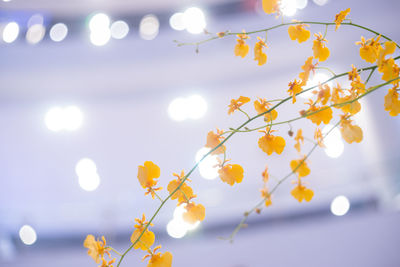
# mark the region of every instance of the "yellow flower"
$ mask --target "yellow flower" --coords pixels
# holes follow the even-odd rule
[[[355,94],[357,96],[361,94],[365,93],[365,85],[362,81],[357,69],[356,68],[353,64],[352,66],[352,72],[351,70],[348,74],[348,77],[351,82],[351,88],[350,92],[351,94]]]
[[[349,113],[352,115],[356,114],[357,113],[361,110],[361,105],[358,100],[356,100],[358,101],[353,101],[356,97],[353,93],[352,95],[344,96],[346,97],[341,98],[341,102],[345,102],[352,101],[352,102],[347,104],[343,106],[341,106],[341,110],[345,113]]]
[[[317,101],[315,102],[321,102],[322,105],[326,105],[329,100],[331,96],[330,89],[329,85],[325,84],[323,85],[319,84],[319,88]]]
[[[307,188],[300,183],[298,183],[298,185],[291,191],[291,195],[300,202],[301,202],[304,200],[306,200],[308,202],[313,198],[314,194],[314,192],[310,189]]]
[[[267,183],[269,179],[268,166],[266,166],[264,171],[262,173],[263,182],[266,183]]]
[[[140,249],[146,251],[152,246],[155,240],[155,236],[153,232],[149,231],[148,229],[144,230],[148,222],[145,221],[145,215],[143,214],[141,219],[135,219],[135,220],[138,224],[135,225],[135,229],[136,228],[132,234],[130,239],[132,243],[137,243],[134,245],[134,249]],[[136,241],[142,233],[140,240],[136,242]],[[150,226],[154,226],[151,223]],[[142,235],[143,230],[144,232],[143,234]]]
[[[351,82],[351,92],[353,92],[357,95],[359,95],[365,93],[365,84],[361,81],[361,77],[359,75],[356,79]]]
[[[181,186],[171,197],[172,200],[177,199],[179,203],[187,201],[195,196],[193,192],[192,188],[185,183],[184,182]],[[176,190],[176,189],[182,181],[185,175],[183,170],[180,175],[175,173],[172,174],[178,178],[178,179],[170,181],[168,185],[167,189],[169,192],[169,194],[173,194],[171,193]]]
[[[232,186],[235,182],[238,183],[242,182],[243,178],[244,174],[243,176],[244,171],[242,167],[240,165],[236,164],[227,164],[221,168],[218,172],[222,181],[227,183]]]
[[[297,25],[289,26],[288,31],[291,40],[296,40],[300,43],[307,41],[310,37],[310,31],[305,29],[306,26],[309,27],[309,25],[303,24],[299,24]]]
[[[268,155],[270,155],[274,152],[278,154],[281,154],[285,147],[286,143],[283,137],[279,136],[275,136],[270,134],[265,133],[265,135],[260,138],[259,139],[258,144],[261,149]]]
[[[389,89],[388,94],[385,96],[384,101],[385,99],[384,106],[386,111],[389,111],[389,114],[392,116],[397,116],[400,112],[400,103],[399,94],[397,90],[396,91],[397,87],[393,87],[395,88]]]
[[[149,254],[144,257],[143,256],[143,260],[147,258],[148,257],[150,257],[149,263],[148,263],[147,267],[171,267],[172,265],[172,261],[173,257],[171,253],[170,252],[166,252],[163,254],[159,252],[157,254],[156,251],[162,246],[157,246],[153,251],[153,252],[150,251],[151,254]]]
[[[267,59],[267,55],[263,52],[263,47],[267,47],[263,39],[259,37],[256,38],[260,41],[256,42],[254,49],[254,60],[257,61],[258,61],[258,65],[260,65],[260,66],[266,63]]]
[[[199,204],[196,205],[194,202],[190,202],[192,203],[187,203],[187,205],[185,207],[186,211],[183,214],[183,219],[187,222],[191,224],[193,224],[197,222],[198,221],[203,221],[205,217],[205,209],[203,205]]]
[[[361,38],[361,42],[356,42],[357,45],[361,45],[359,52],[361,58],[370,63],[374,63],[378,58],[379,51],[382,49],[379,40],[381,36],[380,35],[375,38],[377,39],[372,38],[367,40],[362,36]]]
[[[272,205],[271,195],[269,193],[267,188],[265,187],[260,190],[261,191],[261,195],[264,200],[265,198],[265,206],[267,207],[271,205]]]
[[[320,147],[325,148],[325,146],[323,142],[324,138],[320,128],[316,128],[314,135],[314,139],[318,142],[317,143]]]
[[[292,96],[292,103],[295,103],[296,101],[296,94],[302,92],[302,86],[300,82],[295,79],[294,81],[289,83],[289,88],[287,92]]]
[[[144,166],[139,166],[138,169],[138,175],[137,177],[140,183],[143,188],[150,188],[156,185],[158,181],[154,180],[160,176],[160,169],[157,165],[150,161],[146,161],[145,163],[144,161]]]
[[[343,115],[340,123],[341,127],[340,131],[341,131],[342,136],[345,141],[350,144],[354,142],[358,143],[362,141],[363,137],[363,133],[360,127],[356,125],[352,125],[352,121],[350,119],[349,120],[347,115]]]
[[[359,79],[357,78],[360,77],[358,71],[354,65],[352,65],[352,69],[348,74],[348,78],[351,82],[352,81]]]
[[[313,47],[312,47],[314,55],[314,58],[318,59],[320,61],[324,61],[329,57],[330,53],[329,49],[326,47],[324,42],[327,42],[327,40],[323,38],[322,34],[320,32],[319,34],[315,34],[315,35],[317,39],[313,41]]]
[[[400,68],[399,67],[395,62],[393,58],[390,58],[386,60],[383,60],[382,64],[379,66],[378,71],[382,73],[383,73],[382,80],[387,81],[389,81],[398,77],[399,77]],[[395,85],[399,83],[399,80],[396,80],[391,83]]]
[[[294,146],[296,150],[300,153],[301,149],[300,144],[300,140],[303,145],[304,143],[304,138],[302,134],[302,129],[299,129],[297,132],[297,133],[294,139],[295,139],[296,143]]]
[[[267,102],[266,99],[261,99],[260,97],[258,101],[257,99],[254,103],[255,110],[256,110],[258,114],[264,113],[268,111],[271,105],[271,103]],[[271,111],[265,114],[264,115],[266,123],[276,119],[278,115],[278,113],[275,109]]]
[[[105,253],[109,255],[108,248],[106,248],[106,241],[104,237],[105,236],[102,236],[102,240],[101,242],[98,238],[97,242],[95,238],[93,235],[87,235],[86,239],[84,241],[83,246],[88,249],[88,255],[91,256],[96,263],[100,263],[100,259],[103,258]]]
[[[98,267],[113,267],[113,265],[112,265],[115,261],[116,259],[115,258],[111,260],[108,262],[103,258],[102,259],[102,264]]]
[[[386,55],[393,54],[395,51],[396,47],[396,43],[392,41],[386,41],[384,47],[385,48],[379,49],[378,58],[378,60],[377,65],[380,66],[385,58]]]
[[[335,21],[334,21],[336,25],[335,31],[337,30],[343,21],[349,13],[351,9],[350,8],[346,8],[348,9],[339,12],[335,17]]]
[[[242,96],[241,96],[237,99],[231,99],[231,103],[227,106],[229,107],[228,114],[232,114],[234,111],[238,110],[241,106],[250,101],[250,98]]]
[[[326,106],[316,107],[313,103],[311,99],[307,104],[311,105],[310,106],[310,107],[305,113],[303,112],[299,113],[303,116],[305,116],[317,125],[320,125],[322,121],[324,124],[328,124],[332,118],[332,110],[330,107]],[[307,115],[307,114],[311,114],[312,115]]]
[[[305,163],[305,158],[297,160],[293,160],[290,162],[290,166],[293,172],[298,174],[299,177],[304,177],[310,174],[310,170],[306,162]]]
[[[262,6],[265,13],[270,14],[275,13],[279,13],[279,0],[262,0]]]
[[[214,148],[219,145],[220,145],[221,141],[224,138],[221,136],[223,132],[224,131],[217,129],[217,133],[216,134],[212,131],[209,132],[207,136],[207,141],[205,147],[213,149]],[[223,145],[219,147],[210,154],[214,155],[219,154],[223,154],[226,149],[225,145]]]
[[[314,74],[315,70],[315,68],[318,64],[318,61],[316,64],[312,64],[313,57],[312,56],[308,58],[303,66],[301,67],[304,71],[299,74],[299,78],[301,79],[301,86],[302,86],[306,85],[307,81],[308,81],[311,70]]]
[[[244,33],[246,32],[243,30],[243,34],[239,34],[236,36],[240,39],[237,39],[237,43],[234,50],[235,56],[240,56],[243,58],[248,54],[249,50],[249,44],[248,46],[244,41],[250,37]]]
[[[337,84],[336,87],[333,87],[332,92],[331,99],[332,103],[337,104],[341,103],[342,101],[341,95],[343,94],[343,90],[340,85],[341,84]],[[338,108],[337,106],[334,107]]]
[[[321,122],[325,123],[323,124],[327,124],[331,121],[332,117],[332,110],[331,108],[327,106],[325,106],[321,107],[315,108],[315,111],[319,111],[319,112],[309,116],[307,118],[317,125],[320,125]]]

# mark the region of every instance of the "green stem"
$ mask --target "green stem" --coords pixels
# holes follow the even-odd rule
[[[224,152],[224,156],[223,161],[221,165],[221,167],[223,167],[226,161],[226,151],[225,146],[223,150]]]
[[[328,29],[328,25],[326,25],[325,30],[323,37],[324,39],[326,37]]]
[[[252,34],[271,30],[279,28],[284,26],[302,24],[327,25],[325,26],[333,25],[337,25],[333,22],[325,22],[305,21],[297,21],[299,22],[295,22],[283,23],[267,28],[259,30],[247,32],[245,34],[249,35]],[[392,39],[374,30],[364,26],[350,22],[346,23],[342,23],[341,25],[353,26],[354,27],[360,28],[375,34],[378,35],[382,36],[384,38],[389,41],[393,41]],[[232,35],[236,35],[239,33],[233,33],[233,32],[228,34],[225,36]],[[397,47],[400,48],[400,46],[395,42]]]
[[[376,67],[372,69],[371,70],[368,77],[367,78],[365,82],[366,85],[369,81],[372,75],[376,69]]]
[[[180,187],[179,190],[183,195],[186,200],[186,201],[188,204],[190,200],[187,196],[183,190],[182,191]]]
[[[333,22],[325,22],[305,21],[297,21],[293,22],[283,23],[267,28],[253,31],[245,32],[245,34],[249,35],[257,33],[264,32],[275,29],[285,26],[292,25],[304,24],[323,25],[327,26],[332,25],[337,25]],[[364,26],[350,22],[346,23],[341,23],[341,25],[356,27],[381,36],[387,40],[389,41],[393,41],[393,40],[386,36],[374,30]],[[178,46],[189,45],[195,45],[197,46],[204,43],[217,39],[221,39],[220,37],[216,36],[197,42],[187,43],[178,42]],[[235,35],[242,34],[244,33],[241,33],[229,32],[223,37]],[[399,43],[398,45],[395,41],[396,46],[400,49]]]
[[[237,109],[242,112],[244,114],[245,114],[248,119],[250,119],[250,116],[244,111],[240,108]]]
[[[116,253],[117,255],[121,256],[122,254],[117,251],[112,247],[109,246],[105,248],[108,249],[109,249]]]
[[[151,190],[159,200],[160,202],[164,201],[162,199],[156,192],[152,187]]]
[[[316,67],[316,69],[321,69],[326,70],[332,74],[332,76],[336,76],[336,75],[330,68],[326,67]]]

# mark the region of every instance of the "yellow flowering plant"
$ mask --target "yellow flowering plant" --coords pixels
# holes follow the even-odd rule
[[[205,147],[210,149],[189,171],[172,174],[166,190],[156,186],[159,179],[167,179],[156,164],[151,161],[146,161],[138,169],[138,182],[145,192],[161,202],[147,222],[144,214],[141,219],[137,219],[131,237],[131,245],[122,253],[107,245],[104,237],[100,240],[91,235],[87,236],[83,244],[94,261],[102,266],[120,266],[128,253],[133,249],[138,252],[142,250],[147,252],[143,259],[148,259],[147,267],[172,267],[173,256],[171,252],[158,252],[161,246],[152,247],[156,240],[156,235],[148,229],[167,201],[177,199],[177,205],[184,207],[183,218],[187,223],[193,224],[206,219],[206,208],[200,203],[192,201],[197,197],[189,183],[189,178],[194,171],[208,155],[222,156],[217,167],[221,181],[233,186],[242,182],[246,177],[246,172],[241,165],[228,163],[226,144],[234,134],[258,131],[263,133],[254,142],[269,158],[274,152],[279,156],[286,149],[286,141],[278,129],[280,125],[290,125],[289,138],[294,138],[294,148],[300,157],[288,161],[289,172],[276,182],[271,182],[268,166],[262,173],[261,201],[247,211],[230,236],[231,241],[243,226],[244,228],[247,218],[254,213],[260,213],[262,209],[273,205],[272,199],[275,192],[281,184],[294,175],[298,177],[292,182],[295,186],[290,193],[297,202],[311,201],[315,194],[307,180],[312,168],[308,159],[317,147],[324,147],[324,140],[335,128],[339,128],[342,138],[348,143],[360,143],[363,139],[363,130],[350,119],[362,109],[360,99],[381,88],[389,87],[388,92],[384,99],[384,109],[392,116],[396,116],[400,113],[399,82],[400,68],[396,62],[400,56],[394,57],[399,44],[384,35],[364,26],[348,21],[349,8],[339,12],[330,22],[306,21],[283,22],[277,25],[254,31],[245,31],[237,33],[228,31],[220,32],[205,40],[193,43],[182,43],[178,42],[178,46],[187,45],[195,45],[197,50],[201,44],[222,38],[237,37],[233,52],[235,56],[245,58],[250,52],[249,40],[251,36],[281,28],[287,28],[289,38],[301,45],[309,40],[314,26],[325,26],[325,33],[314,33],[312,49],[299,73],[298,77],[288,82],[288,89],[283,89],[281,93],[286,94],[282,99],[270,99],[262,98],[254,99],[253,108],[249,103],[251,99],[245,96],[233,98],[227,108],[228,115],[237,116],[238,111],[245,115],[245,120],[239,126],[225,130],[209,131],[205,139]],[[342,26],[354,27],[364,30],[365,34],[372,35],[369,39],[360,36],[361,41],[354,44],[360,46],[359,55],[369,66],[358,68],[352,65],[348,72],[337,74],[326,67],[318,66],[331,56],[327,38],[328,30],[333,27],[336,31]],[[277,109],[286,104],[294,104],[298,95],[311,91],[311,96],[305,103],[308,107],[299,111],[299,116],[279,122]],[[265,39],[257,36],[254,46],[254,59],[260,67],[268,62],[265,51],[267,47]],[[317,67],[330,70],[332,76],[319,84],[306,88],[307,83]],[[314,130],[314,136],[308,139],[302,129],[296,129],[295,136],[290,123],[306,118],[312,122],[310,128]],[[279,0],[262,0],[263,11],[268,14],[281,15]],[[331,86],[327,83],[343,77],[348,77],[349,86],[339,85]],[[377,70],[384,81],[370,87],[369,81]],[[324,134],[319,127],[322,124],[327,124],[334,120],[336,125]],[[305,140],[313,142],[313,146],[305,155],[301,152]],[[258,127],[248,128],[249,123],[257,121],[261,122]],[[105,255],[109,256],[109,260],[105,260]],[[158,195],[163,191],[165,196]]]

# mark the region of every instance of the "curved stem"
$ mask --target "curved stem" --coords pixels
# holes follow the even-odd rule
[[[122,256],[122,254],[117,251],[112,247],[109,246],[105,248],[108,249],[109,249],[116,253],[117,255]]]
[[[332,25],[337,25],[333,22],[325,22],[305,21],[296,21],[294,22],[282,23],[271,27],[259,30],[252,31],[246,32],[243,34],[249,35],[262,32],[266,32],[270,30],[276,29],[284,26],[302,24],[306,24],[323,25],[327,26]],[[178,42],[178,46],[189,45],[194,45],[198,46],[199,45],[210,41],[228,36],[242,34],[244,33],[228,32],[222,37],[215,36],[201,41],[197,42],[188,43]],[[374,30],[364,26],[350,22],[344,22],[346,23],[341,23],[341,25],[356,27],[381,36],[387,40],[391,41],[395,42],[390,38],[385,35],[378,32]],[[400,48],[399,44],[395,41],[396,47]]]
[[[321,69],[326,70],[332,74],[332,76],[336,76],[336,75],[330,68],[326,67],[317,67],[314,69]]]
[[[237,109],[242,112],[249,120],[250,118],[250,116],[244,111],[240,108]]]
[[[151,190],[158,199],[161,203],[163,200],[162,199],[156,192],[152,187]]]

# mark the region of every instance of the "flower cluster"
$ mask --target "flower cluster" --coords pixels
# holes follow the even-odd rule
[[[187,179],[185,181],[185,175],[183,170],[180,174],[173,174],[177,179],[171,181],[168,185],[168,190],[172,200],[177,198],[179,206],[185,203],[185,210],[186,210],[183,214],[183,219],[188,223],[193,224],[199,221],[204,220],[205,216],[205,207],[201,204],[196,204],[192,200],[197,196],[193,194],[193,191],[191,187],[187,185],[186,181],[191,181]]]
[[[309,202],[314,198],[314,192],[308,185],[307,177],[311,174],[308,158],[316,147],[325,148],[324,139],[335,127],[339,128],[342,138],[349,144],[362,142],[363,138],[363,130],[352,120],[352,116],[360,112],[362,108],[359,99],[379,88],[387,85],[391,87],[384,98],[384,108],[392,116],[396,116],[400,113],[399,80],[400,69],[396,62],[400,57],[392,57],[399,45],[387,37],[377,34],[368,40],[361,36],[359,53],[360,57],[372,66],[360,69],[352,65],[350,71],[337,75],[333,73],[330,79],[310,88],[305,88],[316,69],[321,68],[320,64],[324,62],[332,55],[327,45],[328,26],[335,25],[335,32],[341,25],[356,26],[377,33],[367,28],[345,22],[350,12],[349,8],[338,13],[333,21],[326,23],[293,21],[262,30],[251,32],[233,33],[227,31],[217,33],[217,37],[205,41],[233,36],[237,37],[233,55],[245,58],[249,52],[250,48],[247,42],[251,34],[262,32],[288,25],[288,34],[290,39],[301,44],[308,41],[311,36],[310,25],[326,25],[325,33],[315,33],[310,54],[295,79],[289,81],[286,98],[277,100],[262,98],[254,99],[252,112],[247,110],[251,98],[243,96],[231,100],[228,106],[228,115],[240,113],[246,115],[246,121],[237,128],[230,128],[226,131],[218,129],[207,133],[205,147],[211,149],[200,161],[211,155],[217,155],[218,161],[216,166],[221,181],[232,186],[243,181],[245,172],[241,165],[232,163],[227,158],[227,150],[226,143],[234,134],[255,131],[262,133],[257,142],[253,141],[253,146],[257,147],[269,157],[275,154],[281,157],[286,153],[288,140],[283,137],[277,126],[287,124],[290,128],[288,135],[292,138],[297,155],[287,163],[289,174],[271,186],[269,166],[266,166],[262,173],[261,201],[256,207],[245,213],[245,217],[235,230],[232,236],[242,227],[245,220],[252,212],[260,213],[262,206],[268,207],[272,205],[272,197],[279,185],[289,177],[296,176],[290,193],[296,202]],[[126,253],[133,249],[147,251],[143,259],[150,258],[146,267],[171,267],[173,257],[170,252],[159,253],[160,245],[152,249],[156,239],[155,235],[149,228],[159,211],[169,199],[177,201],[177,206],[184,206],[183,220],[190,224],[205,220],[205,206],[193,201],[197,196],[189,183],[189,177],[198,163],[186,174],[183,170],[178,174],[174,173],[167,186],[168,196],[162,199],[158,193],[162,188],[157,185],[162,171],[153,161],[145,161],[138,169],[137,178],[141,187],[146,190],[145,195],[151,194],[152,200],[156,198],[162,203],[148,222],[144,214],[141,219],[135,219],[136,223],[131,238],[131,246],[122,254],[107,245],[104,237],[96,240],[93,235],[87,235],[83,245],[88,249],[88,253],[100,267],[112,267],[116,259],[111,256],[112,251],[120,256],[118,267]],[[278,116],[277,108],[286,102],[297,103],[296,96],[310,90],[312,96],[305,102],[306,108],[299,111],[300,116],[289,120],[277,122]],[[267,47],[265,39],[258,37],[254,47],[254,59],[260,66],[266,64],[267,58],[265,51]],[[262,0],[263,10],[268,14],[281,15],[281,0]],[[294,133],[291,122],[306,118],[314,133],[312,138],[302,135],[307,132],[300,128]],[[375,70],[381,73],[381,78],[384,82],[370,88],[367,84]],[[348,77],[348,86],[337,83],[333,87],[326,83],[340,77]],[[250,129],[245,125],[262,117],[261,126]],[[336,120],[334,127],[325,134],[320,127]],[[307,153],[303,153],[305,141],[310,141],[315,146]],[[369,70],[369,76],[364,80],[364,72]],[[109,256],[109,261],[105,260],[105,255]],[[279,101],[275,106],[271,103]],[[385,43],[380,39],[386,39]]]
[[[360,53],[360,57],[369,63],[377,63],[377,68],[379,72],[383,74],[382,76],[382,80],[389,82],[394,86],[390,89],[385,97],[385,101],[384,106],[386,111],[388,111],[391,116],[397,116],[400,112],[400,100],[398,90],[399,92],[399,79],[398,79],[400,70],[399,66],[395,63],[395,59],[393,57],[385,58],[389,55],[393,54],[396,49],[396,43],[392,41],[386,41],[382,47],[380,40],[381,36],[380,35],[375,38],[371,38],[366,40],[362,36],[360,42],[356,42],[357,45],[361,45],[359,53]]]

